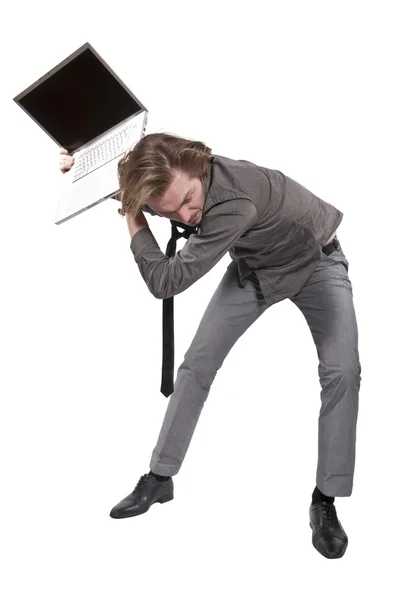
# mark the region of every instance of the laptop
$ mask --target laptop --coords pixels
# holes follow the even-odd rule
[[[86,43],[13,99],[45,132],[61,148],[67,149],[76,159],[71,170],[62,177],[60,194],[54,222],[60,224],[107,199],[114,197],[118,199],[119,186],[117,172],[118,163],[124,153],[136,144],[145,135],[148,111],[90,44]]]

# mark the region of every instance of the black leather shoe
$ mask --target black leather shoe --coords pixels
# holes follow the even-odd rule
[[[171,477],[166,481],[159,481],[148,474],[141,476],[133,492],[111,509],[110,516],[113,518],[125,518],[139,515],[147,512],[153,503],[163,503],[172,500],[174,496],[174,490],[173,481]]]
[[[312,529],[312,542],[317,551],[327,558],[339,558],[343,556],[346,550],[348,542],[348,538],[337,517],[336,509],[333,503],[327,502],[319,502],[311,505],[309,510],[310,518],[310,526]]]

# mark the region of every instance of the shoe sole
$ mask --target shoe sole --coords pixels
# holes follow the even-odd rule
[[[167,495],[154,502],[145,510],[131,514],[114,515],[110,514],[109,516],[112,518],[117,519],[128,518],[141,515],[141,514],[145,514],[150,508],[153,504],[158,503],[162,504],[167,502],[173,500],[174,496],[172,493],[171,495]]]
[[[323,556],[328,559],[335,559],[343,557],[343,555],[344,555],[348,545],[348,540],[345,544],[340,554],[339,554],[335,556],[330,555],[323,552],[318,548],[315,545],[312,539],[312,544],[315,549]],[[313,530],[313,526],[311,522],[309,524],[312,530]]]

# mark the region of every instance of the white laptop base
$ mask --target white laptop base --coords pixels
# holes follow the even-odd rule
[[[60,195],[55,218],[55,223],[60,224],[83,212],[118,193],[119,189],[117,170],[118,163],[124,153],[136,144],[145,134],[147,117],[146,109],[134,117],[126,120],[123,124],[95,140],[75,153],[75,163],[71,170],[62,176]],[[95,167],[84,166],[93,170],[88,174],[76,179],[81,155],[90,148],[95,147],[106,138],[119,129],[126,129],[127,126],[132,126],[127,130],[128,136],[124,141],[123,151],[116,158],[104,164],[105,157],[99,156],[99,165]]]

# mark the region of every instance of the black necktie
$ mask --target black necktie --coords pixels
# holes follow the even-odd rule
[[[163,300],[163,355],[162,364],[161,393],[166,397],[170,396],[174,389],[174,300],[173,296]],[[182,237],[188,239],[191,234],[196,232],[197,228],[192,226],[182,224],[176,221],[171,221],[171,237],[167,245],[166,251],[166,255],[170,258],[174,256],[176,251],[176,244],[178,239]],[[177,226],[185,230],[179,233]]]

